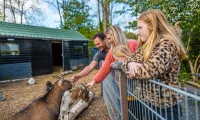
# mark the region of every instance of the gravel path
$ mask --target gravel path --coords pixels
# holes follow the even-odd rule
[[[36,84],[32,85],[28,85],[26,81],[21,81],[17,82],[0,84],[0,91],[2,91],[4,96],[6,97],[6,100],[0,102],[0,120],[9,120],[9,117],[13,115],[28,105],[34,100],[43,95],[44,95],[45,91],[45,85],[48,80],[53,83],[58,79],[53,78],[52,75],[58,74],[58,72],[54,72],[54,74],[51,74],[33,77],[36,80]],[[77,119],[78,120],[109,120],[109,117],[107,111],[106,106],[103,99],[100,95],[100,85],[96,85],[90,90],[94,92],[96,96],[89,106],[85,111],[81,113]],[[90,80],[91,81],[97,70],[94,70],[91,74],[86,77],[82,78],[79,82],[77,82],[76,86],[80,86],[80,82],[81,83],[87,84]],[[69,79],[72,75],[77,73],[80,71],[76,71],[71,74],[65,76],[65,79]]]

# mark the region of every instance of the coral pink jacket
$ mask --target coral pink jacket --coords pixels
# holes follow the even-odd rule
[[[111,71],[112,67],[111,66],[110,67],[111,63],[115,62],[115,60],[112,55],[110,51],[111,50],[109,50],[106,57],[104,62],[102,66],[95,76],[94,78],[95,82],[95,83],[99,83],[103,81]],[[131,52],[134,53],[137,49],[139,45],[138,41],[134,40],[129,40],[128,43],[128,47]]]

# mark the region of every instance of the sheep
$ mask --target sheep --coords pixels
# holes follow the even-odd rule
[[[46,87],[47,93],[43,96],[34,101],[34,102],[21,111],[14,115],[11,119],[16,120],[57,120],[59,116],[60,110],[60,106],[62,98],[63,95],[66,90],[70,90],[72,87],[72,83],[71,85],[70,81],[64,80],[63,78],[59,80],[57,80],[54,84],[54,85],[50,82],[49,81],[46,83]]]

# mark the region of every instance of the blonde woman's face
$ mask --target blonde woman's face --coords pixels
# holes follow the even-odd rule
[[[138,32],[138,36],[141,40],[142,42],[146,42],[150,35],[150,31],[147,23],[146,23],[142,20],[138,20],[137,27]]]
[[[112,35],[108,34],[107,33],[106,38],[109,44],[113,45],[114,47],[114,40]]]

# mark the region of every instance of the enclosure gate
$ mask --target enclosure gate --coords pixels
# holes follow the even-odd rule
[[[194,93],[188,92],[188,88],[183,88],[179,89],[178,86],[171,87],[165,84],[161,81],[155,79],[151,80],[140,80],[126,79],[125,75],[121,71],[113,70],[103,82],[103,94],[104,100],[106,104],[109,115],[112,120],[169,120],[200,120],[200,113],[199,115],[200,108],[200,97],[197,93],[197,91],[192,92]],[[146,91],[142,88],[147,88]]]

